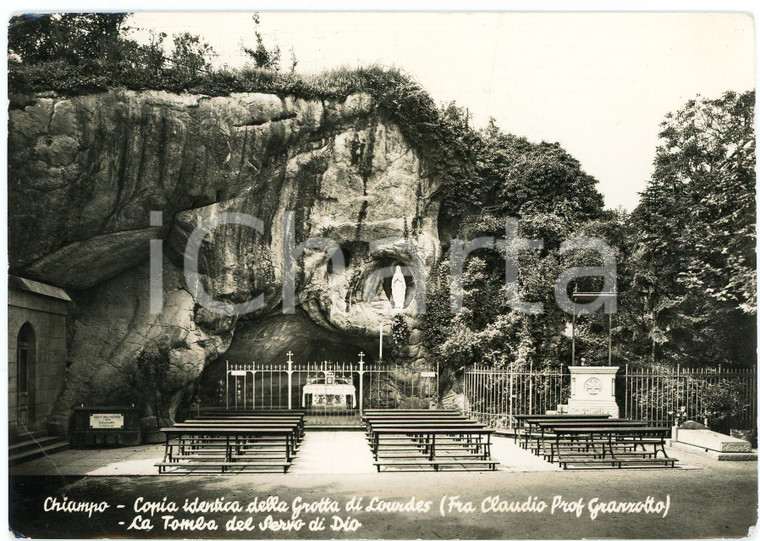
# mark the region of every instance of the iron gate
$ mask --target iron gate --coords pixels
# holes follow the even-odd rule
[[[258,363],[236,364],[227,363],[225,383],[225,408],[232,410],[305,410],[307,424],[359,424],[362,410],[374,408],[390,409],[399,408],[429,408],[438,405],[438,368],[418,367],[413,368],[383,364],[368,364],[361,360],[357,363],[336,363],[325,361],[318,363],[297,364],[290,360],[284,364],[262,364]]]

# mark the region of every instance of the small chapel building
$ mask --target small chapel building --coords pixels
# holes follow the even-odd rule
[[[8,299],[8,416],[10,441],[33,434],[46,431],[53,405],[64,387],[67,357],[67,319],[72,300],[63,289],[21,277],[9,276]]]

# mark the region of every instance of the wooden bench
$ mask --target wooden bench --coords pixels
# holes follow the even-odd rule
[[[494,471],[499,462],[491,459],[486,460],[480,459],[473,459],[469,460],[465,459],[445,460],[439,458],[432,460],[424,459],[417,461],[406,459],[402,459],[396,460],[392,459],[379,461],[373,463],[377,468],[380,473],[381,467],[396,466],[410,467],[417,466],[428,468],[432,467],[434,471],[440,471],[442,467],[451,466],[455,466],[459,469],[464,466],[486,466],[489,470]]]
[[[445,420],[468,419],[468,417],[458,414],[439,414],[427,416],[418,414],[410,415],[401,414],[393,415],[378,415],[366,414],[362,416],[362,422],[365,424],[372,421],[395,420],[411,421],[416,420],[431,420],[436,419]]]
[[[288,462],[282,462],[270,461],[261,463],[257,462],[234,462],[218,461],[204,462],[196,461],[191,463],[161,462],[154,465],[158,467],[161,474],[176,474],[216,472],[227,473],[232,473],[233,468],[248,471],[259,468],[268,471],[282,469],[285,474],[292,463]]]
[[[210,411],[202,411],[197,414],[195,418],[224,418],[244,417],[273,416],[302,417],[306,415],[305,410],[269,409],[264,410],[232,410]]]
[[[425,409],[417,408],[415,409],[365,409],[363,413],[368,414],[415,414],[419,413],[428,414],[449,413],[453,413],[457,414],[461,412],[455,409]]]
[[[548,457],[550,462],[556,461],[564,470],[569,465],[600,467],[605,465],[620,468],[625,465],[644,466],[664,466],[674,467],[677,460],[668,456],[665,450],[665,439],[671,433],[668,428],[623,426],[565,427],[554,427],[553,432],[558,436],[555,441],[550,442],[551,451]],[[647,450],[645,446],[651,446],[651,450]],[[658,458],[660,452],[663,456]]]
[[[537,455],[542,455],[545,448],[545,443],[557,438],[557,434],[553,430],[557,428],[569,427],[576,428],[613,427],[647,427],[646,423],[642,421],[631,421],[627,419],[611,418],[606,419],[584,420],[529,420],[531,427],[525,435],[526,443],[524,448],[529,449]]]
[[[227,418],[221,419],[205,418],[193,419],[174,424],[177,426],[204,425],[227,426],[225,425],[234,426],[239,425],[243,426],[248,425],[281,424],[291,426],[303,426],[303,420],[296,417],[257,417],[255,418]]]
[[[514,432],[515,442],[520,441],[521,429],[523,435],[527,433],[529,434],[531,422],[554,420],[591,420],[589,421],[608,419],[612,416],[608,414],[519,414],[511,416],[515,419]],[[521,443],[521,447],[525,448]]]
[[[458,418],[450,418],[442,419],[438,418],[426,419],[382,419],[368,420],[366,427],[367,437],[371,439],[373,432],[373,428],[379,426],[384,427],[407,426],[413,427],[418,426],[458,426],[462,424],[482,426],[486,426],[464,417]]]
[[[236,428],[258,428],[262,427],[283,428],[287,428],[293,431],[292,445],[293,451],[298,449],[304,436],[303,426],[294,420],[294,421],[277,422],[267,421],[253,423],[249,422],[243,423],[233,423],[223,422],[219,423],[215,422],[211,423],[205,422],[201,423],[195,422],[189,422],[174,426],[179,426],[193,428],[215,427]],[[250,440],[253,442],[260,443],[272,440],[271,436],[269,439],[261,437]],[[282,441],[275,437],[274,441]]]
[[[160,474],[168,472],[168,468],[187,470],[211,469],[226,473],[233,467],[245,469],[256,467],[282,468],[286,471],[293,458],[297,447],[298,431],[297,419],[285,424],[257,424],[247,423],[243,426],[216,423],[178,424],[173,427],[164,428],[160,430],[167,435],[164,459],[156,465]]]
[[[462,413],[456,410],[429,410],[415,409],[413,410],[365,410],[362,415],[362,423],[365,424],[372,421],[383,420],[406,420],[410,421],[415,420],[438,419],[468,419]]]
[[[366,422],[371,420],[392,419],[403,419],[407,420],[422,419],[442,419],[463,418],[467,418],[459,413],[438,413],[432,414],[410,413],[406,414],[402,413],[396,414],[382,414],[382,415],[366,413],[362,415],[362,422],[366,423]]]
[[[462,416],[462,413],[457,411],[430,411],[402,412],[396,412],[374,413],[365,411],[362,415],[362,418],[400,417],[413,418],[417,417],[428,418],[441,417]]]
[[[298,437],[297,444],[303,439],[304,433],[304,421],[303,417],[271,416],[261,416],[259,417],[242,417],[215,419],[211,418],[202,418],[189,420],[180,424],[183,426],[201,426],[205,425],[218,426],[228,426],[232,427],[241,426],[259,426],[263,425],[282,426],[296,426]]]
[[[483,425],[470,422],[455,422],[447,425],[434,424],[388,425],[374,425],[370,443],[378,472],[385,466],[419,466],[432,467],[435,472],[442,467],[472,465],[494,470],[498,462],[490,458],[490,437],[494,430]],[[383,453],[381,451],[390,447],[395,452]]]

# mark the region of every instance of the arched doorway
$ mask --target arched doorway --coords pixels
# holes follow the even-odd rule
[[[26,321],[19,331],[17,343],[17,387],[17,418],[19,425],[25,426],[29,431],[33,430],[35,421],[36,355],[36,338],[34,330],[30,323]]]

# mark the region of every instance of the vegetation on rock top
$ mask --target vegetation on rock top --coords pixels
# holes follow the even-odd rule
[[[443,109],[439,109],[433,99],[411,76],[399,69],[376,65],[354,68],[339,68],[316,74],[285,73],[271,68],[269,56],[259,68],[262,44],[250,53],[256,63],[241,69],[213,68],[210,61],[214,51],[197,36],[185,33],[174,36],[174,47],[170,56],[164,53],[164,33],[154,37],[148,45],[142,45],[126,37],[125,26],[126,14],[64,14],[56,16],[21,15],[11,18],[9,30],[9,92],[13,107],[15,95],[52,91],[65,95],[77,95],[104,91],[110,88],[125,88],[133,90],[162,90],[178,93],[184,92],[214,96],[224,96],[238,92],[255,92],[313,100],[345,100],[347,96],[358,93],[370,94],[381,110],[398,125],[411,144],[420,150],[425,158],[429,175],[440,177],[444,184],[469,173],[471,166],[466,140],[473,133]]]

